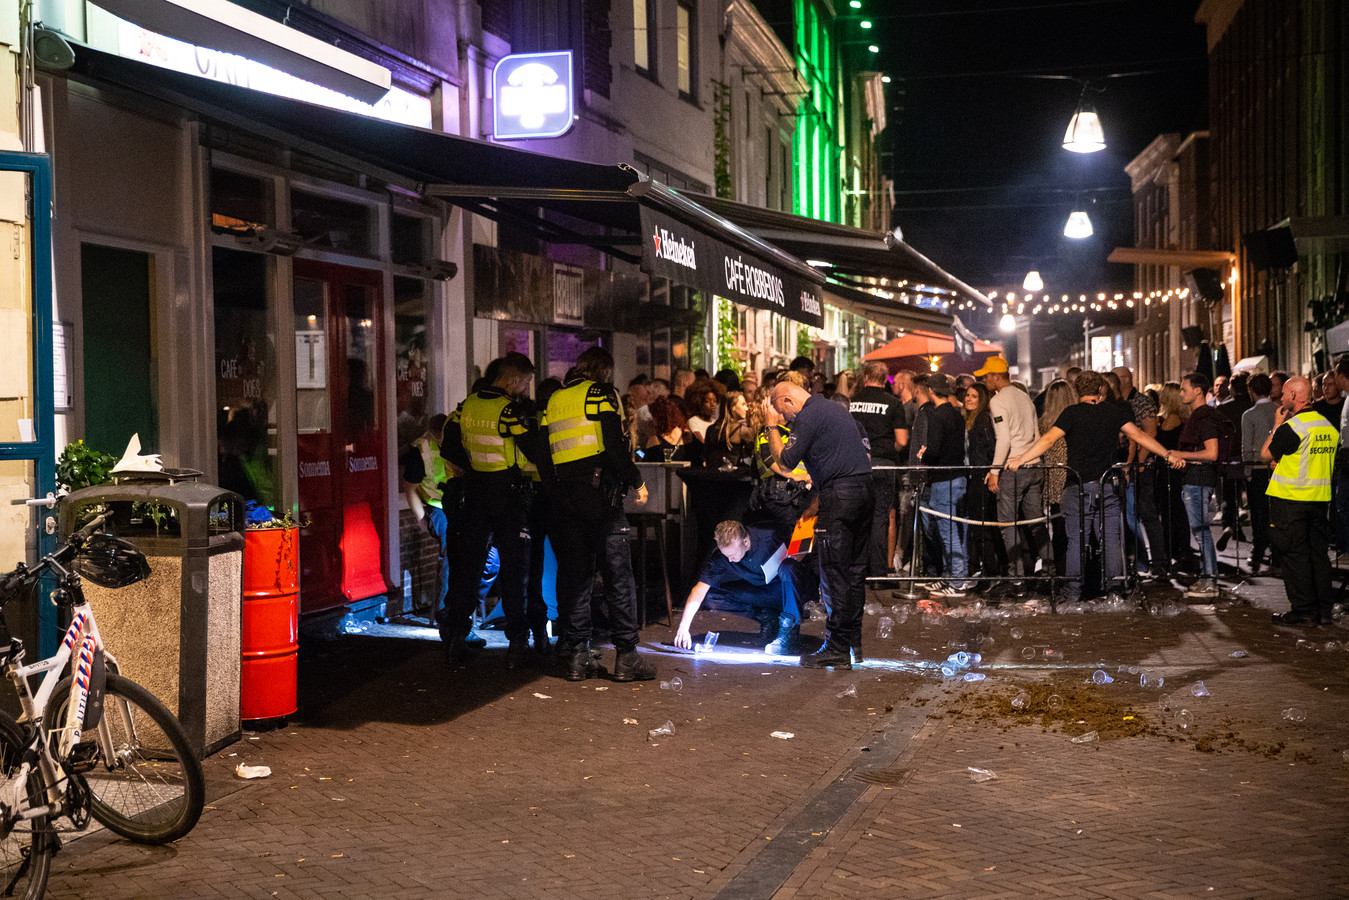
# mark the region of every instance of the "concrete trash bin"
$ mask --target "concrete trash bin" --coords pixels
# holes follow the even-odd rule
[[[244,537],[242,497],[216,486],[183,480],[171,473],[137,473],[134,477],[73,492],[61,500],[61,532],[67,535],[97,511],[110,514],[104,530],[133,543],[146,555],[152,571],[148,580],[114,591],[85,582],[85,593],[93,608],[105,646],[123,674],[147,688],[178,717],[200,758],[240,738],[241,617]]]

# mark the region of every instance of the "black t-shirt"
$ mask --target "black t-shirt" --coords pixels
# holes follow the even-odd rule
[[[1097,481],[1116,461],[1119,433],[1126,424],[1132,423],[1132,411],[1121,405],[1106,403],[1092,404],[1080,402],[1065,409],[1053,425],[1064,432],[1068,467],[1080,477],[1084,483]]]
[[[1206,440],[1216,440],[1220,438],[1220,419],[1223,413],[1205,404],[1194,410],[1181,427],[1178,449],[1185,452],[1203,451]],[[1213,487],[1217,485],[1217,462],[1199,462],[1187,461],[1182,484]]]
[[[960,467],[965,465],[965,427],[963,415],[947,401],[938,401],[928,414],[928,425],[926,433],[923,453],[920,464],[924,466],[953,466]],[[927,478],[929,482],[946,481],[965,476],[961,473],[948,471],[930,474]]]
[[[849,406],[850,413],[862,426],[867,436],[873,464],[894,464],[899,456],[895,446],[895,430],[906,428],[903,404],[889,390],[873,385],[861,388],[851,399]]]
[[[1338,431],[1340,424],[1342,410],[1345,398],[1341,397],[1339,401],[1333,403],[1323,399],[1313,404],[1312,410],[1320,414]]]
[[[731,563],[719,549],[713,549],[700,574],[699,580],[713,588],[724,587],[739,580],[755,586],[764,586],[776,577],[777,568],[771,568],[771,575],[763,568],[783,545],[784,540],[771,529],[755,526],[746,528],[750,535],[750,548],[740,561]]]

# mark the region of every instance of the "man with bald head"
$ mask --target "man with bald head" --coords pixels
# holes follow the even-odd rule
[[[800,657],[802,667],[851,669],[853,647],[861,660],[861,635],[868,559],[875,499],[870,460],[862,434],[847,408],[789,382],[777,382],[764,409],[771,453],[786,471],[804,462],[818,493],[817,547],[820,569],[821,594],[828,608],[826,644],[817,652]],[[785,446],[777,426],[790,420],[792,432]]]
[[[1328,514],[1338,433],[1333,425],[1313,409],[1312,385],[1306,377],[1290,377],[1283,387],[1283,403],[1275,414],[1275,427],[1261,449],[1262,459],[1276,464],[1267,490],[1272,543],[1280,558],[1290,612],[1274,616],[1278,624],[1303,627],[1331,623],[1330,563],[1328,556],[1330,529]]]

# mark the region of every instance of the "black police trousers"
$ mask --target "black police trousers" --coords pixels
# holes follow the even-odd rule
[[[560,628],[557,651],[563,655],[590,641],[593,629],[591,604],[594,576],[598,567],[604,579],[604,596],[613,644],[620,654],[635,649],[640,640],[637,621],[637,594],[629,540],[631,528],[621,507],[611,506],[602,491],[585,482],[563,480],[553,486],[548,534],[557,560],[557,579],[556,590]]]
[[[832,480],[819,488],[819,501],[815,555],[819,558],[821,593],[828,609],[827,638],[830,645],[836,648],[860,647],[867,572],[875,498],[875,490],[871,473]]]
[[[496,545],[500,563],[497,584],[506,620],[505,635],[512,644],[527,640],[530,623],[526,615],[527,584],[530,566],[530,537],[528,527],[530,485],[516,485],[497,478],[475,478],[471,474],[465,488],[465,508],[463,530],[463,550],[458,571],[451,574],[448,609],[443,631],[450,638],[466,636],[470,630],[472,613],[477,601],[482,575],[491,546]]]

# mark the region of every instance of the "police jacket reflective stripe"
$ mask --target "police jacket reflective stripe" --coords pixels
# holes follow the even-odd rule
[[[605,445],[600,422],[587,416],[587,401],[593,381],[582,381],[558,390],[550,397],[545,414],[550,454],[554,465],[561,465],[600,456],[604,453]]]
[[[1337,430],[1320,414],[1309,410],[1293,417],[1285,423],[1296,433],[1300,441],[1298,451],[1280,457],[1271,477],[1266,495],[1288,500],[1311,502],[1327,502],[1331,500],[1334,455],[1339,436]]]
[[[413,442],[418,449],[424,466],[424,476],[418,487],[418,491],[424,503],[438,508],[442,507],[442,491],[439,484],[448,480],[453,476],[440,452],[439,443],[432,438],[424,436]]]
[[[501,423],[502,415],[511,402],[508,396],[484,397],[480,394],[473,394],[463,401],[459,410],[459,422],[462,443],[469,456],[474,471],[486,473],[503,472],[515,466],[517,456],[513,438],[503,434]]]

